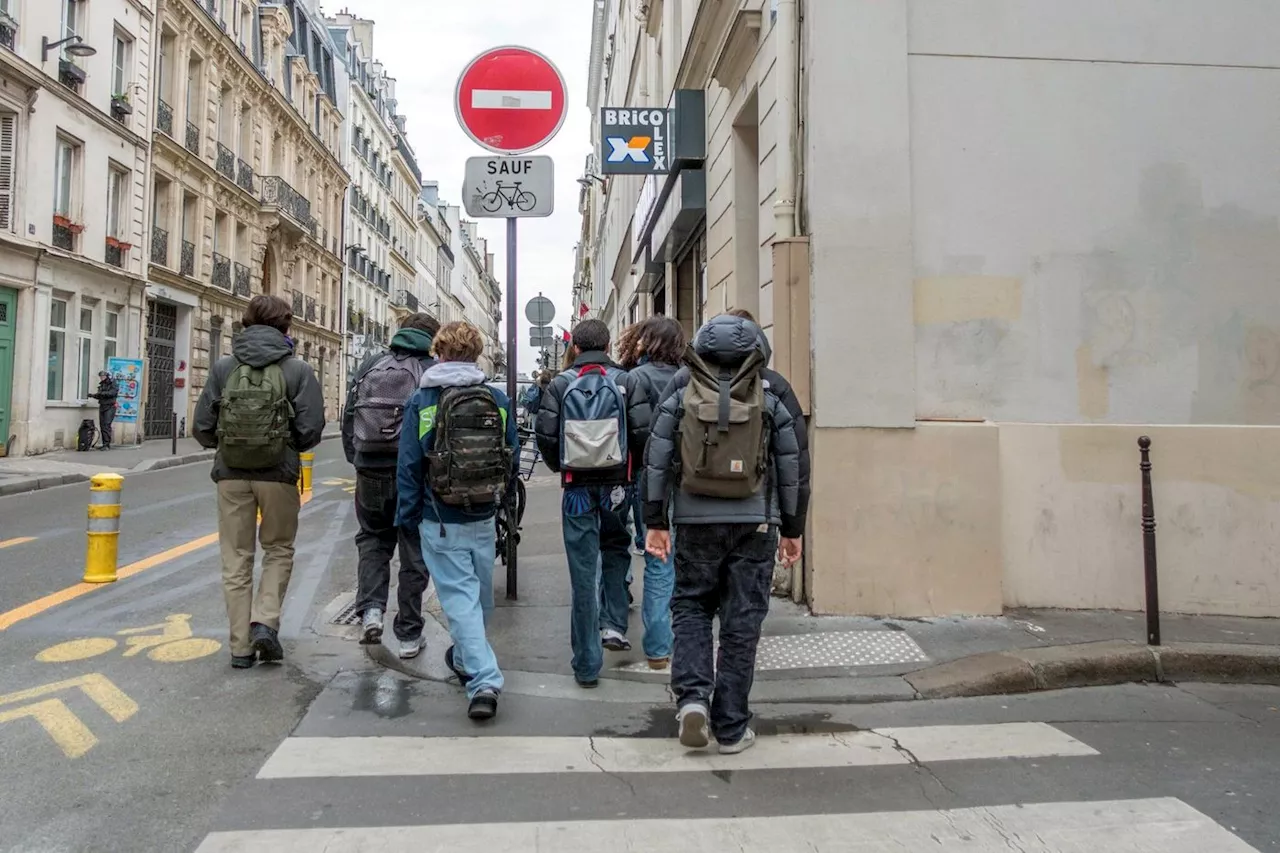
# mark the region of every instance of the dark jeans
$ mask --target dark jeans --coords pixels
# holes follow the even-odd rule
[[[423,597],[428,585],[429,573],[423,557],[421,540],[416,529],[400,529],[396,528],[397,486],[395,469],[357,469],[355,507],[360,529],[355,538],[359,554],[357,610],[360,614],[373,607],[386,611],[389,593],[391,560],[398,546],[400,558],[398,597],[398,613],[394,625],[394,632],[398,640],[410,640],[419,637],[424,627],[422,611]]]
[[[675,535],[675,590],[672,602],[674,641],[671,684],[679,706],[694,702],[710,703],[711,730],[719,743],[734,744],[742,738],[750,718],[748,704],[762,625],[768,609],[778,536],[775,527],[761,533],[757,524],[679,525]],[[720,621],[718,654],[713,664],[712,621],[718,614]]]
[[[626,634],[628,619],[628,605],[625,579],[631,563],[630,538],[626,525],[631,513],[632,487],[591,486],[566,489],[562,503],[562,529],[571,582],[571,642],[573,653],[572,666],[576,677],[583,682],[596,679],[603,663],[600,629],[607,627]]]
[[[99,415],[100,435],[101,442],[104,447],[108,447],[112,444],[113,432],[112,428],[116,413],[114,405],[109,408],[100,407]]]

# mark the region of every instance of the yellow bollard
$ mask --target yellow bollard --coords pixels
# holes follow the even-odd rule
[[[301,492],[305,494],[312,491],[313,485],[313,467],[316,453],[308,451],[300,454],[301,468]]]
[[[117,474],[98,474],[91,478],[87,528],[87,546],[84,583],[108,583],[117,581],[118,542],[121,510],[120,499],[124,478]]]

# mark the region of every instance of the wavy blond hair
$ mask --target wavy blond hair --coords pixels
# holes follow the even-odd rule
[[[441,361],[464,362],[475,362],[483,351],[483,339],[479,330],[470,324],[460,321],[455,321],[442,326],[433,339],[432,354]]]

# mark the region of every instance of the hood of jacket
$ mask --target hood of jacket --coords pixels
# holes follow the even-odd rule
[[[694,351],[706,362],[724,366],[740,364],[755,350],[763,353],[767,362],[771,353],[762,329],[750,320],[730,315],[720,315],[710,320],[697,331],[693,343]]]
[[[487,378],[484,373],[475,363],[467,362],[439,362],[429,367],[423,374],[419,386],[424,389],[431,388],[460,387],[483,384]]]
[[[285,335],[273,327],[262,325],[245,327],[236,337],[232,346],[232,353],[237,361],[255,368],[260,368],[276,363],[294,353]]]
[[[402,329],[395,333],[390,343],[390,349],[394,351],[400,351],[420,357],[429,355],[433,341],[431,335],[421,329]]]

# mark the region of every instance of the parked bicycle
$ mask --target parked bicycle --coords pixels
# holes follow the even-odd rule
[[[520,465],[514,489],[510,490],[499,507],[496,517],[496,528],[497,532],[496,547],[499,558],[503,565],[507,565],[512,555],[516,552],[520,539],[520,530],[527,502],[527,491],[525,483],[532,477],[539,458],[532,428],[520,426],[518,432],[521,448]]]

